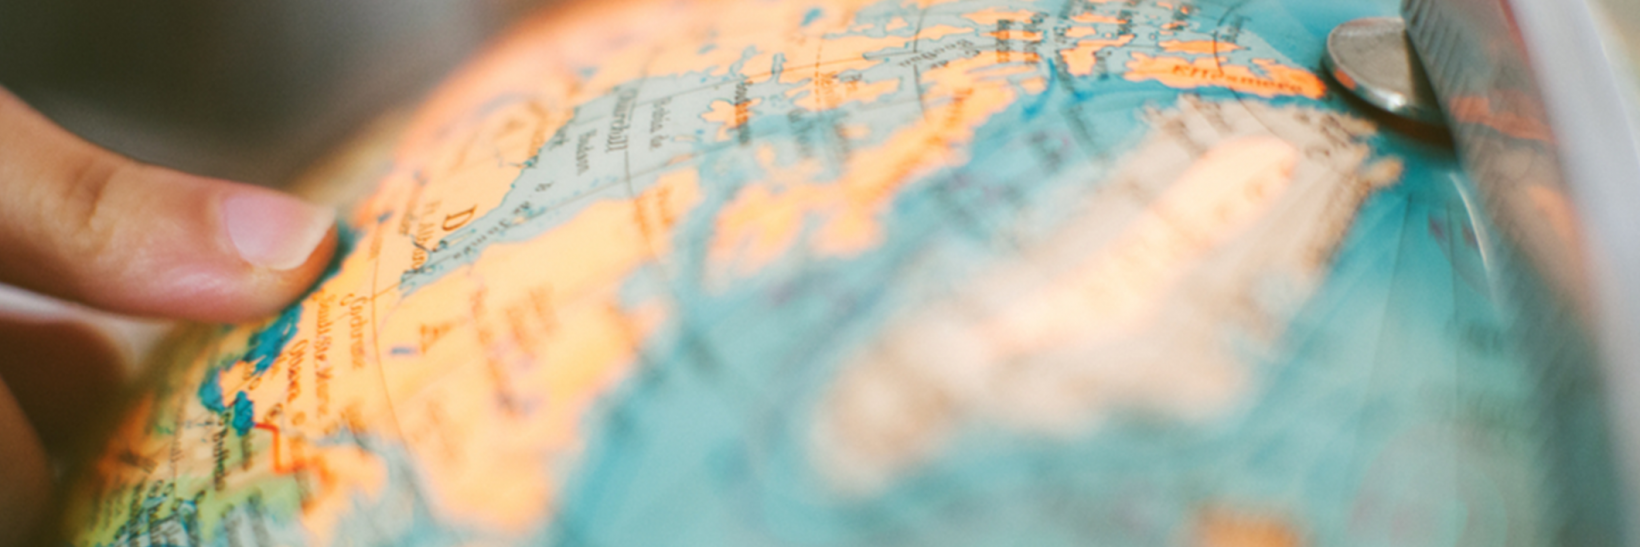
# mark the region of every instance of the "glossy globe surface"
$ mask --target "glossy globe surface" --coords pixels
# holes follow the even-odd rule
[[[1613,497],[1597,403],[1582,368],[1588,352],[1575,331],[1523,327],[1557,310],[1552,301],[1515,296],[1536,284],[1480,217],[1449,149],[1380,127],[1317,74],[1326,32],[1348,18],[1393,13],[1394,2],[1004,0],[815,2],[759,0],[739,2],[586,2],[557,7],[528,22],[424,105],[344,219],[344,248],[323,282],[283,315],[258,324],[200,329],[175,341],[102,454],[78,475],[61,529],[73,545],[1534,545],[1613,536]]]

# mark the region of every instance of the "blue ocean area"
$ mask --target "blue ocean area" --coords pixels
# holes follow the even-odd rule
[[[246,435],[254,424],[254,403],[241,391],[236,393],[231,408],[225,405],[220,376],[223,370],[240,361],[253,363],[253,373],[259,375],[267,372],[299,331],[299,322],[303,313],[302,301],[326,281],[339,272],[342,261],[352,252],[357,239],[357,231],[344,223],[337,226],[337,247],[332,259],[306,294],[284,310],[269,324],[252,333],[244,356],[216,356],[195,392],[198,400],[206,409],[223,417],[238,435]]]
[[[223,394],[220,381],[220,375],[223,367],[219,365],[208,370],[196,393],[197,400],[207,409],[213,412],[221,414],[227,412],[223,400]]]
[[[275,361],[298,331],[299,323],[304,307],[299,303],[286,308],[271,324],[253,333],[245,355],[242,360],[253,364],[255,373],[260,374],[270,369]]]
[[[249,399],[243,390],[236,394],[232,408],[230,424],[237,435],[245,436],[254,425],[254,403]]]

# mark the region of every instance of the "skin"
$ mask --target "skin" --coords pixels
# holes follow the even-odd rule
[[[237,322],[271,315],[300,295],[316,279],[334,251],[335,235],[330,213],[270,190],[229,181],[200,177],[141,163],[97,147],[56,126],[5,90],[0,89],[0,282],[106,311],[131,315],[212,322]],[[38,320],[0,315],[0,547],[21,544],[41,528],[40,521],[52,503],[51,455],[72,441],[123,382],[117,352],[91,327],[68,320]],[[282,240],[281,232],[302,224],[317,227]],[[246,246],[246,234],[259,235],[256,245]],[[260,213],[238,217],[231,212],[248,210]]]

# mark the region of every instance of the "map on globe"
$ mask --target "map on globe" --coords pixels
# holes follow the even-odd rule
[[[1585,338],[1553,298],[1522,298],[1543,286],[1480,212],[1449,144],[1396,132],[1338,93],[1318,69],[1327,30],[1354,17],[1395,13],[1393,0],[1089,0],[639,1],[558,4],[527,21],[423,104],[342,221],[342,249],[320,283],[280,316],[252,325],[195,327],[171,341],[97,456],[73,474],[59,531],[68,544],[88,546],[459,545],[1592,545],[1618,542],[1617,492]]]

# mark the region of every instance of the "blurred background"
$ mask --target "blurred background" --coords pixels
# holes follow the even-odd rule
[[[518,15],[545,2],[533,0],[0,0],[0,83],[64,127],[92,141],[138,159],[201,174],[267,185],[281,184],[376,115],[390,108],[411,104]]]

